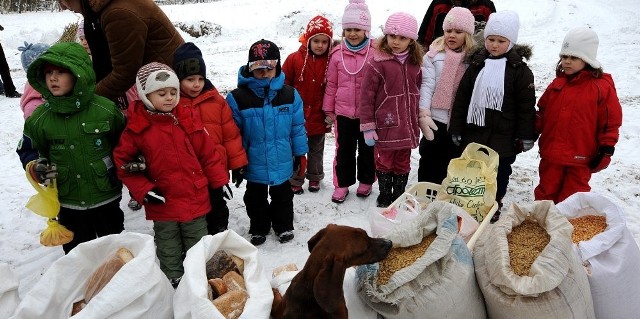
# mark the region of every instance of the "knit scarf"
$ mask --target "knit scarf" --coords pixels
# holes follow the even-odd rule
[[[449,110],[452,107],[459,83],[466,69],[463,61],[466,53],[462,50],[459,53],[447,47],[445,47],[445,59],[443,68],[436,86],[431,105],[432,108]]]
[[[485,110],[488,109],[500,111],[502,107],[504,94],[504,82],[506,63],[506,57],[497,59],[485,58],[485,65],[478,75],[474,85],[467,117],[467,123],[481,126],[485,126]]]

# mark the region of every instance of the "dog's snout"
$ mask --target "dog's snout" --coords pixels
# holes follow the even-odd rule
[[[386,252],[389,252],[392,247],[392,242],[391,240],[383,239],[383,247]]]

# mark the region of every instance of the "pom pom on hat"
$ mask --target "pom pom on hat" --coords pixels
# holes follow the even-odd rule
[[[31,44],[24,41],[24,46],[19,47],[18,50],[21,51],[21,63],[24,70],[27,71],[30,64],[35,60],[51,46],[43,43]]]
[[[342,26],[343,30],[345,29],[352,28],[364,30],[368,32],[371,30],[371,16],[367,5],[364,0],[349,0],[349,4],[345,8],[344,13],[342,19]]]
[[[443,22],[443,31],[452,30],[460,30],[473,35],[475,30],[475,19],[473,15],[469,9],[462,7],[453,7],[447,14]]]
[[[505,10],[492,13],[491,14],[484,30],[484,36],[485,40],[488,36],[495,35],[505,37],[510,41],[510,48],[517,43],[519,30],[519,16],[515,11]]]
[[[416,40],[418,36],[418,27],[416,18],[410,14],[403,12],[397,12],[390,15],[387,20],[384,27],[383,32],[386,35],[392,34],[406,37],[411,39]]]
[[[281,73],[280,52],[278,46],[269,40],[262,39],[252,44],[249,50],[247,68],[248,72],[252,72],[257,69],[276,69],[276,73],[277,77]]]
[[[596,33],[591,29],[587,27],[578,27],[570,30],[566,35],[563,41],[561,50],[559,54],[560,56],[564,55],[578,57],[591,66],[596,69],[601,68],[601,64],[597,59],[597,52],[599,43],[599,39]]]
[[[199,75],[206,79],[206,66],[200,49],[193,43],[187,41],[175,50],[173,61],[173,68],[180,81],[187,77],[193,75]]]
[[[177,90],[177,95],[179,96],[180,83],[176,74],[170,67],[164,64],[156,62],[152,62],[141,67],[137,73],[136,78],[136,86],[140,100],[142,101],[149,110],[155,110],[152,104],[149,100],[146,95],[155,91],[165,88],[173,88]]]

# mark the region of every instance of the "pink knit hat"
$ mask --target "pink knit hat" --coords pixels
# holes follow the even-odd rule
[[[403,12],[397,12],[390,15],[386,22],[384,27],[383,32],[386,35],[392,34],[406,37],[415,40],[418,38],[418,27],[416,18],[410,14]]]
[[[452,30],[459,30],[463,31],[472,35],[474,34],[475,27],[474,23],[475,19],[473,15],[469,9],[462,7],[453,7],[447,14],[443,22],[443,31]]]
[[[342,20],[342,26],[343,30],[350,28],[359,29],[367,31],[367,32],[371,30],[371,16],[368,7],[365,2],[365,0],[349,0],[349,4],[345,8]]]

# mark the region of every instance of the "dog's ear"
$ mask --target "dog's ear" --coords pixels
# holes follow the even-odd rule
[[[319,231],[312,237],[308,240],[308,248],[309,252],[311,252],[317,243],[322,239],[325,234],[328,226]]]
[[[338,312],[340,308],[345,306],[344,294],[342,285],[346,269],[344,262],[341,257],[335,256],[327,256],[324,261],[323,265],[315,279],[313,289],[314,296],[319,306],[327,313],[334,313]]]

